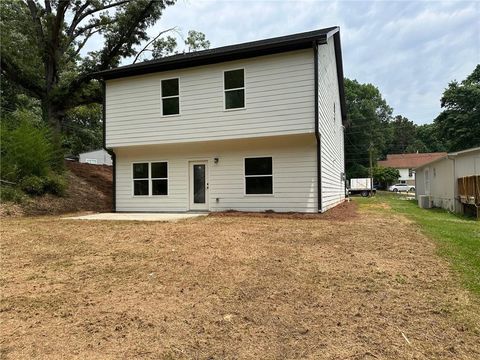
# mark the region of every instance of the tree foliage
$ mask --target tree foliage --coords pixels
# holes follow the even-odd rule
[[[103,129],[102,106],[94,103],[87,105],[82,105],[68,111],[65,117],[62,130],[62,146],[66,154],[79,155],[80,153],[102,148],[103,144]]]
[[[349,167],[354,164],[359,164],[363,166],[369,166],[369,151],[372,150],[374,159],[382,155],[387,148],[390,140],[390,130],[389,125],[392,113],[392,109],[386,102],[382,96],[378,88],[371,84],[362,84],[355,80],[345,79],[345,92],[348,123],[346,128],[345,137],[345,142],[347,165]]]
[[[152,42],[152,58],[157,59],[167,56],[173,55],[179,53],[179,45],[176,38],[172,36],[168,35],[167,36],[159,38]],[[189,30],[187,38],[183,41],[186,48],[188,52],[193,52],[205,49],[209,49],[210,43],[206,38],[205,34],[201,32],[193,30]]]
[[[34,0],[5,0],[0,3],[1,21],[0,28],[2,35],[1,57],[2,75],[30,96],[37,99],[41,102],[43,118],[48,121],[56,131],[60,132],[66,113],[77,106],[101,101],[101,90],[98,82],[93,80],[94,72],[118,66],[121,59],[135,54],[137,45],[148,40],[147,29],[158,20],[166,6],[174,4],[175,0],[78,0],[46,1],[42,2]],[[82,57],[82,50],[96,33],[103,37],[103,47]]]
[[[445,90],[441,99],[441,105],[445,110],[436,118],[434,122],[439,135],[445,141],[449,151],[456,151],[474,147],[480,146],[480,63],[469,76],[459,84],[457,81],[452,81]]]
[[[415,151],[424,152],[443,152],[447,150],[444,140],[440,136],[438,132],[436,124],[433,123],[431,124],[416,125],[416,140],[424,146],[423,149],[420,145],[414,148],[407,148],[407,152],[417,152]]]
[[[46,177],[52,170],[58,161],[63,161],[63,157],[54,146],[51,134],[50,129],[44,125],[42,121],[38,121],[35,125],[31,120],[36,114],[15,113],[11,115],[19,118],[11,121],[7,124],[2,123],[0,136],[1,142],[1,179],[17,183],[29,176]],[[17,124],[14,127],[8,126],[10,124]]]
[[[398,180],[400,176],[399,170],[394,168],[388,167],[377,166],[373,168],[373,177],[375,182],[379,184],[384,188],[390,184],[395,183],[393,182],[399,181]]]
[[[406,117],[400,115],[396,115],[390,124],[391,130],[391,138],[387,150],[388,153],[406,153],[408,148],[422,147],[421,144],[416,144],[418,146],[415,146],[416,141],[416,125]]]
[[[203,49],[207,49],[210,47],[210,43],[206,38],[205,34],[204,33],[193,30],[189,30],[188,33],[187,39],[185,40],[185,44],[188,48],[188,52],[197,51]]]

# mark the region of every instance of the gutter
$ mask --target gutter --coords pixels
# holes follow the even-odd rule
[[[111,149],[107,148],[106,143],[106,85],[105,80],[102,80],[102,90],[103,96],[102,107],[103,139],[103,149],[111,156],[112,160],[112,212],[116,212],[116,156],[115,152]]]
[[[314,56],[314,122],[316,143],[317,159],[317,183],[318,209],[318,213],[322,213],[322,203],[321,164],[321,136],[319,130],[319,97],[318,93],[319,89],[319,77],[318,54],[318,49],[319,41],[313,41],[312,45]],[[325,41],[323,44],[327,43]]]

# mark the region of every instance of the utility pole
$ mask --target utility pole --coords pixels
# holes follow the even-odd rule
[[[370,186],[370,197],[374,196],[373,195],[373,144],[374,143],[370,142],[369,151],[369,168]]]

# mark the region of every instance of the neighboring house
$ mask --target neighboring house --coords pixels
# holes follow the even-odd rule
[[[90,152],[81,153],[79,156],[79,162],[84,163],[94,164],[101,165],[112,165],[112,159],[109,153],[103,149],[99,149],[99,150],[90,151]]]
[[[465,210],[459,198],[458,187],[458,179],[464,177],[475,175],[480,175],[480,147],[446,154],[440,158],[423,165],[416,168],[416,194],[417,198],[422,195],[430,196],[430,202],[432,206],[444,208],[448,210],[462,213]]]
[[[382,160],[377,162],[378,166],[395,168],[395,169],[399,170],[400,176],[398,180],[400,183],[404,183],[408,185],[415,186],[415,173],[414,169],[424,164],[445,156],[448,153],[444,152],[437,152],[435,153],[419,153],[397,154],[388,154],[386,160]]]
[[[105,147],[114,157],[114,211],[219,211],[232,209],[241,211],[322,212],[345,200],[344,168],[344,123],[346,118],[339,27],[320,30],[173,56],[118,68],[98,73],[105,85]]]

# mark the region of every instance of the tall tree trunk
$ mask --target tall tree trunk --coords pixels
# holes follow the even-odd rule
[[[64,169],[64,157],[62,145],[62,135],[61,128],[63,112],[55,106],[49,98],[47,98],[42,100],[42,110],[44,122],[50,127],[52,136],[51,138],[54,149],[54,154],[52,160],[52,168],[56,171],[61,173]]]

